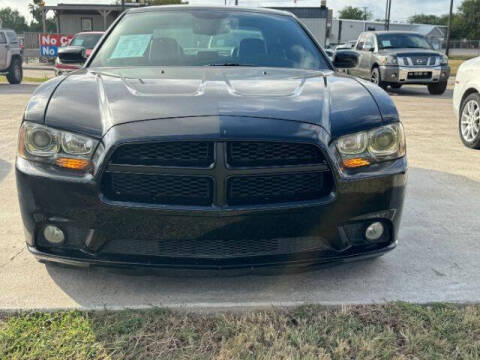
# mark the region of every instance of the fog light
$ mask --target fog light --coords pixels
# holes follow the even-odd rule
[[[44,229],[43,234],[46,240],[51,243],[54,244],[60,244],[65,240],[65,236],[63,231],[58,227],[53,225],[47,225]]]
[[[380,239],[383,236],[384,232],[384,225],[380,222],[375,222],[370,225],[367,228],[365,232],[365,236],[367,240],[372,241],[376,241]]]

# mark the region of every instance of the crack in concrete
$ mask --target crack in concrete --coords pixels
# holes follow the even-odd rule
[[[0,264],[0,268],[4,268],[5,267],[10,263],[16,258],[20,255],[25,251],[26,247],[23,248],[11,257],[10,258],[7,262],[1,265]]]

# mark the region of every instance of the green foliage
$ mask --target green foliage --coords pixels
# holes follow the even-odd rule
[[[12,29],[16,31],[17,33],[26,31],[29,28],[26,22],[25,17],[21,16],[19,12],[10,8],[6,7],[7,8],[0,9],[0,19],[3,27]]]
[[[451,39],[457,39],[480,40],[480,0],[464,0],[458,8],[458,11],[453,15],[452,22],[452,28]],[[409,18],[409,23],[425,24],[440,25],[447,26],[449,15],[445,14],[440,16],[424,14],[418,14],[420,15],[415,15]]]
[[[372,18],[372,14],[370,11],[355,7],[349,6],[346,7],[339,11],[339,18],[342,19],[365,20],[368,20]]]

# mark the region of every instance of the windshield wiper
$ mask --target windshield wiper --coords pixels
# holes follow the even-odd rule
[[[230,66],[232,67],[237,66],[254,67],[257,65],[249,64],[231,63],[215,63],[213,64],[208,64],[208,66],[223,66],[227,67]]]

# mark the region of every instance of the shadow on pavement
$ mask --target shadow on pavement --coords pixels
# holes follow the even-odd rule
[[[431,95],[428,91],[427,86],[404,86],[399,89],[394,89],[388,88],[388,92],[390,96],[412,96],[425,98],[440,99],[449,99],[453,97],[453,89],[447,89],[444,94],[440,95]]]
[[[0,182],[7,176],[10,171],[11,167],[11,164],[1,159],[0,160]]]
[[[411,169],[406,201],[397,249],[377,259],[325,267],[293,274],[280,269],[269,276],[248,274],[232,277],[220,272],[199,276],[191,269],[176,276],[162,274],[136,276],[97,269],[78,269],[47,265],[47,270],[52,280],[77,303],[84,308],[164,306],[201,306],[207,307],[238,306],[266,306],[272,304],[320,303],[324,304],[365,303],[392,301],[434,302],[439,301],[472,301],[480,299],[480,275],[478,271],[480,222],[478,218],[480,203],[479,183],[466,177],[416,168]]]

